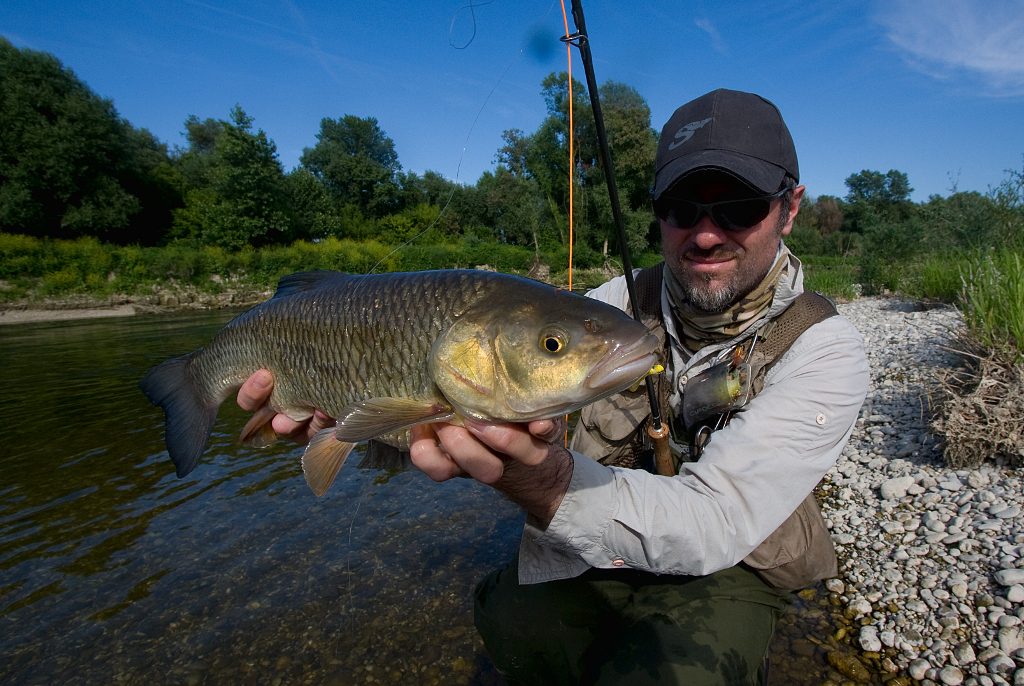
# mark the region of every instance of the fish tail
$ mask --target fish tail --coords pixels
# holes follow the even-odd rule
[[[164,410],[166,420],[165,439],[169,454],[175,466],[178,477],[183,477],[192,471],[205,449],[216,418],[219,403],[211,405],[206,404],[186,371],[191,354],[166,361],[150,370],[140,383],[140,388],[153,404],[158,405]]]

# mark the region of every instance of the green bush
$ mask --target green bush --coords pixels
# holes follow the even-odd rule
[[[45,273],[44,256],[44,240],[24,235],[0,233],[0,278],[11,279],[22,277],[38,277]]]
[[[858,282],[858,269],[855,263],[833,257],[810,257],[805,260],[804,267],[804,285],[806,290],[819,292],[831,298],[842,300],[853,300],[859,295],[860,286]]]
[[[915,295],[919,297],[938,300],[949,303],[955,302],[961,291],[962,285],[962,260],[958,257],[932,255],[926,258],[917,268],[917,273],[919,281],[919,289]]]
[[[43,275],[39,288],[40,292],[44,295],[51,296],[61,296],[76,292],[80,292],[84,291],[84,280],[77,270],[73,267],[69,266],[57,271],[47,273]]]
[[[1024,362],[1024,258],[1020,252],[1009,250],[1000,250],[983,254],[971,261],[966,268],[961,299],[961,306],[968,331],[986,348],[1007,352],[1019,362]]]

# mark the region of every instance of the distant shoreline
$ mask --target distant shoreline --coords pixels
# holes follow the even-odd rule
[[[63,309],[20,309],[0,310],[0,325],[9,324],[32,323],[72,320],[132,316],[139,312],[134,305],[119,305],[110,307]]]
[[[213,310],[251,307],[268,298],[270,293],[254,290],[242,293],[226,294],[219,296],[191,296],[187,294],[177,294],[171,297],[144,296],[140,298],[129,296],[122,296],[112,303],[99,300],[85,300],[69,299],[10,304],[0,304],[0,326],[33,323],[134,316],[133,315],[178,312],[190,310]]]

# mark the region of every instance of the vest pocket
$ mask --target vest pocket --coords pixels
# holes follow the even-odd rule
[[[813,491],[789,517],[752,552],[742,561],[755,570],[764,581],[775,588],[786,590],[797,590],[812,585],[819,580],[836,576],[838,572],[837,558],[831,538]]]

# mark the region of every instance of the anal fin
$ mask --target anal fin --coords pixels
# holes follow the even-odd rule
[[[313,436],[306,448],[301,461],[306,482],[317,497],[323,496],[332,484],[341,468],[354,447],[355,443],[338,440],[334,428],[330,427],[322,430]]]
[[[269,406],[265,405],[252,415],[242,430],[239,439],[243,444],[253,447],[260,448],[268,447],[276,442],[277,436],[271,425],[271,421],[277,412]]]

